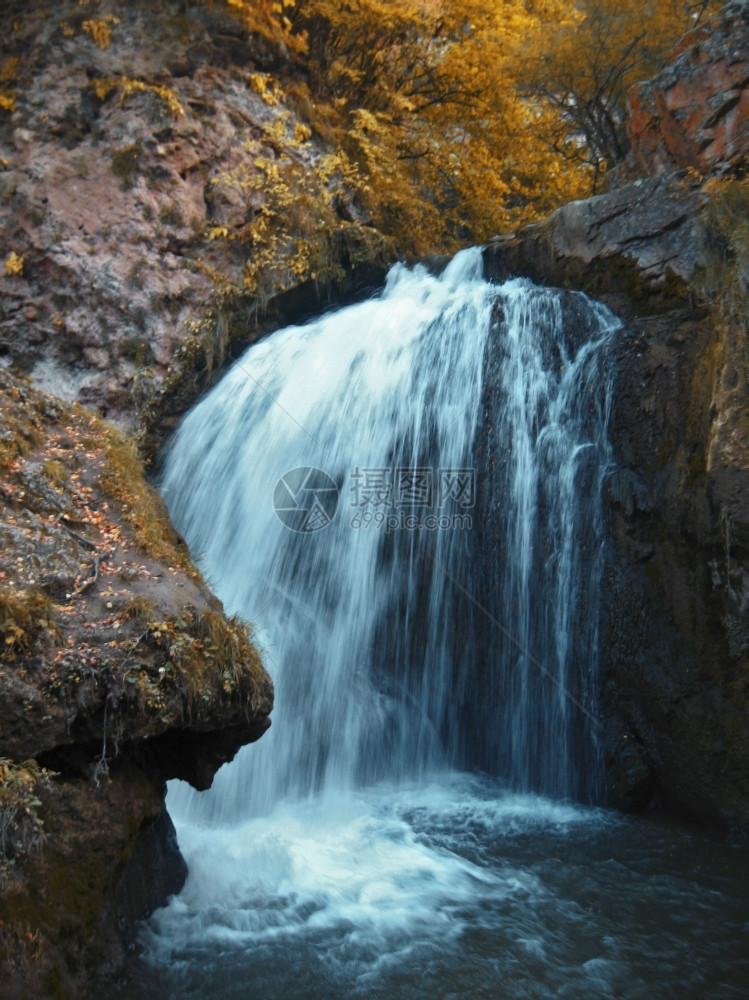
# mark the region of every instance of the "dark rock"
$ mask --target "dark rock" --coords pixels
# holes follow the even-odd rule
[[[688,297],[690,283],[704,262],[704,250],[696,220],[703,197],[682,175],[641,179],[619,190],[563,206],[544,221],[526,227],[511,236],[489,241],[484,252],[485,274],[498,282],[515,275],[525,275],[542,284],[579,289],[606,302],[625,317],[666,310]]]
[[[589,200],[566,205],[545,221],[489,243],[484,253],[486,271],[495,281],[522,274],[542,283],[578,289],[603,300],[627,322],[616,344],[616,381],[610,429],[618,465],[607,486],[612,539],[603,594],[601,703],[607,730],[606,751],[611,802],[635,809],[657,800],[672,809],[709,823],[749,830],[749,515],[749,356],[744,318],[749,300],[746,278],[746,246],[740,223],[749,210],[745,181],[724,179],[722,188],[695,182],[696,173],[739,172],[747,153],[747,32],[749,3],[733,2],[711,24],[685,39],[666,70],[652,82],[634,89],[631,130],[635,161],[628,166],[653,175]]]
[[[708,195],[685,184],[679,174],[648,179],[584,202],[567,205],[544,222],[487,245],[484,257],[488,273],[497,280],[523,274],[543,283],[581,289],[605,301],[627,321],[616,346],[616,382],[610,430],[619,467],[608,486],[613,546],[607,571],[602,626],[602,706],[608,731],[607,754],[611,802],[630,809],[655,799],[684,814],[724,826],[749,828],[749,742],[745,722],[749,689],[749,646],[739,637],[749,633],[749,406],[745,333],[721,303],[735,296],[729,267],[706,298],[702,276],[714,266],[715,247],[708,219],[713,209]]]
[[[119,878],[113,904],[113,913],[122,937],[133,939],[134,933],[134,924],[148,916],[156,909],[166,904],[170,896],[181,891],[187,876],[187,866],[179,851],[175,828],[167,811],[163,806],[156,818],[146,820],[139,833],[132,852]]]

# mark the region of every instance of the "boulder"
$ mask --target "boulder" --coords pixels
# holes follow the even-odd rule
[[[200,578],[157,493],[146,483],[134,446],[117,429],[92,414],[41,393],[26,381],[0,371],[0,824],[0,975],[3,997],[82,995],[84,982],[95,974],[118,972],[134,922],[180,889],[186,873],[164,805],[165,781],[180,777],[199,789],[208,788],[217,769],[268,728],[274,690],[243,623],[228,617]]]

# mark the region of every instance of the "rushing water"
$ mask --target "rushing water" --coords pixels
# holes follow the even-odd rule
[[[603,534],[599,496],[608,465],[606,346],[618,326],[609,313],[584,299],[514,281],[498,288],[482,280],[479,251],[460,254],[440,277],[396,267],[382,295],[300,328],[285,329],[253,347],[184,421],[168,456],[162,487],[173,517],[224,604],[253,622],[277,690],[272,729],[220,772],[207,794],[173,782],[167,799],[190,870],[185,890],[147,925],[137,995],[217,998],[472,997],[737,997],[743,971],[738,944],[749,916],[735,878],[740,850],[616,818],[569,800],[595,802],[599,781],[596,699],[597,607]],[[702,852],[716,867],[695,877],[689,863]]]

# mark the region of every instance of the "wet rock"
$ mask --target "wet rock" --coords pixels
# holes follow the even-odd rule
[[[636,165],[650,175],[589,200],[568,204],[544,221],[487,244],[484,267],[497,280],[522,274],[542,283],[579,289],[603,300],[627,322],[616,343],[616,380],[610,430],[617,462],[607,486],[611,534],[603,592],[601,707],[605,721],[610,800],[622,808],[641,808],[654,801],[709,823],[749,830],[749,737],[746,723],[749,687],[749,366],[745,317],[749,301],[743,221],[749,211],[749,191],[740,171],[746,155],[746,38],[749,4],[731,2],[713,23],[684,41],[662,75],[634,90],[632,128]],[[698,172],[725,175],[703,185]]]

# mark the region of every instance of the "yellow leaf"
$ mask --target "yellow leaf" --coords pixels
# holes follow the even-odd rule
[[[24,262],[24,258],[13,251],[11,252],[5,261],[5,268],[6,274],[10,275],[19,276],[23,274]]]

